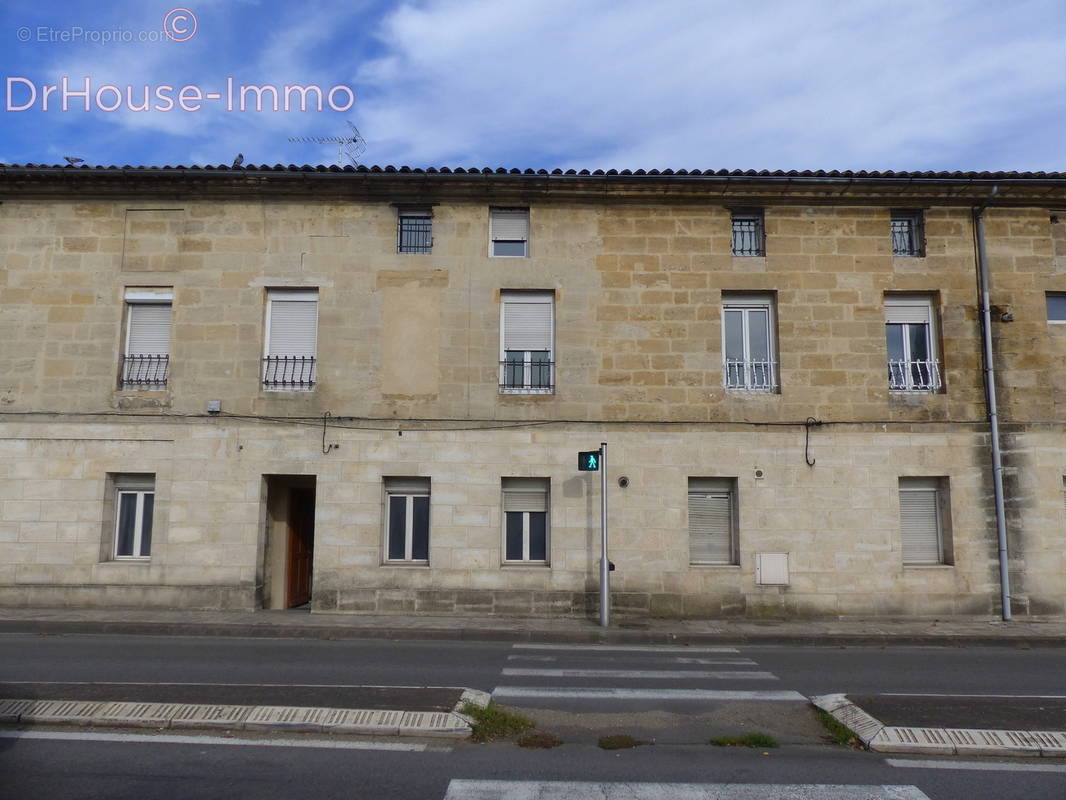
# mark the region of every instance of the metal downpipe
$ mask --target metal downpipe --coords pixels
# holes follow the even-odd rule
[[[984,232],[983,215],[987,202],[973,210],[974,234],[976,241],[980,316],[981,320],[986,400],[990,429],[994,495],[1001,595],[1002,620],[1011,621],[1009,563],[1002,471],[1002,464],[992,342],[990,295],[990,280]],[[998,190],[994,187],[989,202]]]

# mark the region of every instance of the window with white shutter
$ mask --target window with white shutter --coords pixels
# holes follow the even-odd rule
[[[886,340],[887,344],[889,388],[895,392],[930,393],[939,391],[942,386],[941,370],[937,354],[934,306],[934,297],[930,295],[885,295]]]
[[[505,291],[501,293],[500,358],[500,392],[505,393],[533,393],[548,394],[554,391],[555,364],[554,359],[554,292],[533,292]]]
[[[392,477],[384,479],[385,497],[385,562],[428,563],[429,555],[430,508],[430,479],[415,477]]]
[[[736,486],[735,478],[690,478],[688,485],[688,520],[690,551],[690,564],[737,564],[735,510]]]
[[[498,208],[490,210],[490,255],[498,257],[528,257],[529,229],[529,210],[525,208]]]
[[[548,564],[549,559],[549,478],[503,478],[502,483],[503,496],[504,544],[504,563],[516,563]]]
[[[172,291],[160,289],[130,289],[125,291],[126,313],[126,327],[120,375],[120,387],[125,390],[135,389],[160,391],[166,388],[169,372],[169,354],[171,334],[172,300]]]
[[[903,564],[908,565],[931,565],[947,563],[944,530],[941,509],[943,480],[939,478],[910,478],[899,478],[900,527]]]
[[[266,317],[266,330],[263,375],[263,384],[265,389],[288,391],[313,389],[316,379],[316,359],[318,312],[318,289],[301,290],[273,290],[268,293]]]

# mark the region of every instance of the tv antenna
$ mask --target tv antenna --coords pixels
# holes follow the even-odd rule
[[[346,136],[321,137],[317,136],[299,137],[291,137],[287,140],[291,143],[336,144],[338,148],[338,154],[336,160],[339,163],[346,160],[352,166],[359,166],[358,157],[366,151],[366,143],[356,126],[349,121],[345,121],[350,130],[350,134]]]

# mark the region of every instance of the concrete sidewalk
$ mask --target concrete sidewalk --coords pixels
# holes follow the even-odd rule
[[[968,619],[726,620],[692,621],[649,619],[619,619],[603,630],[594,620],[568,618],[542,619],[476,616],[380,615],[310,613],[305,610],[240,612],[236,611],[200,611],[9,608],[0,610],[0,632],[219,636],[340,639],[364,638],[577,643],[780,645],[892,645],[1046,647],[1066,647],[1066,621],[1019,620],[1005,623],[996,618]]]

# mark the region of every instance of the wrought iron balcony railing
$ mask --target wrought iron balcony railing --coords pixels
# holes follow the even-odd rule
[[[726,359],[724,363],[724,376],[726,389],[736,391],[771,393],[777,391],[777,363],[772,361],[756,360]]]
[[[934,393],[940,390],[942,384],[938,360],[889,360],[888,365],[889,385],[891,391],[904,392]]]
[[[541,393],[548,394],[554,392],[555,363],[550,361],[524,361],[510,360],[500,362],[500,391],[507,393]]]
[[[166,387],[169,370],[169,354],[135,354],[133,355],[123,355],[121,360],[120,381],[122,389],[137,389],[160,390]]]
[[[309,356],[285,356],[276,355],[264,357],[263,386],[268,389],[281,390],[306,390],[314,387],[316,375],[316,358]]]

